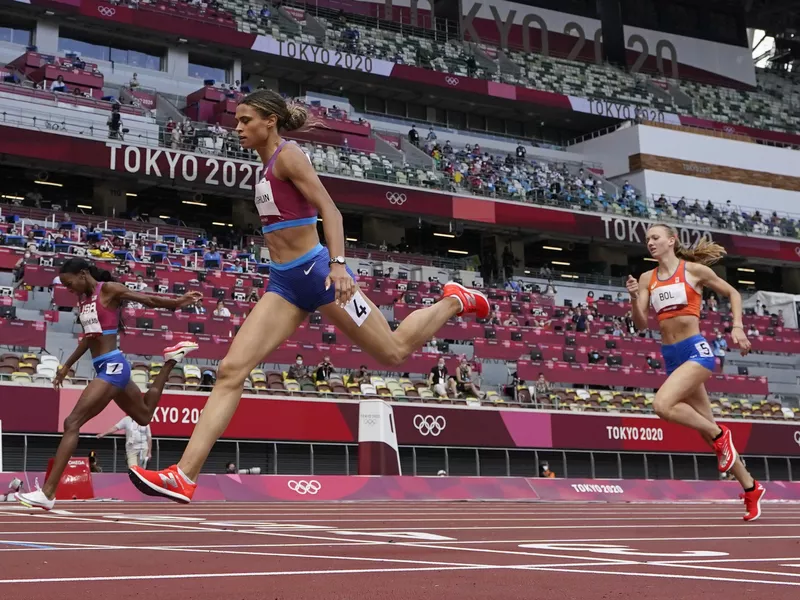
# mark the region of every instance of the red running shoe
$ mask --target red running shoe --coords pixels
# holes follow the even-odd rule
[[[732,434],[728,427],[723,425],[719,425],[722,431],[722,435],[712,442],[718,461],[718,470],[722,473],[727,473],[733,466],[738,455],[733,443]]]
[[[132,483],[143,493],[147,495],[164,497],[180,503],[189,504],[198,485],[187,480],[179,473],[177,465],[173,465],[162,471],[149,471],[133,465],[129,470],[129,477]]]
[[[746,522],[757,520],[761,515],[761,501],[765,495],[766,491],[764,487],[759,483],[755,481],[755,489],[749,492],[743,492],[739,497],[744,500],[746,511],[747,511],[743,518]]]
[[[457,316],[462,316],[465,314],[474,313],[478,319],[485,319],[489,316],[491,308],[487,297],[482,293],[475,290],[469,289],[460,284],[451,281],[445,284],[443,290],[443,297],[455,297],[461,302],[462,309]]]

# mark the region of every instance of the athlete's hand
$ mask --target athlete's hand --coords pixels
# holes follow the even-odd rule
[[[327,291],[333,284],[335,292],[335,301],[339,306],[344,307],[350,302],[356,291],[355,281],[347,271],[345,265],[339,264],[333,264],[325,283]]]
[[[69,369],[65,366],[61,366],[57,372],[53,379],[53,385],[56,390],[62,385],[63,381],[69,374]]]
[[[751,348],[751,344],[746,335],[743,329],[739,327],[734,327],[731,332],[731,337],[733,342],[739,349],[742,356],[746,355],[750,352]]]
[[[178,299],[177,308],[182,308],[196,304],[203,296],[201,292],[196,291],[192,291],[185,294]]]
[[[638,280],[631,275],[630,274],[626,282],[626,287],[632,299],[636,299],[638,297],[639,289],[639,284]]]

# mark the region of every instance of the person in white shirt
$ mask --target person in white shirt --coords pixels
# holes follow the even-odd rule
[[[230,317],[231,314],[228,308],[224,305],[224,301],[220,299],[217,303],[215,310],[213,311],[213,315],[219,317]]]
[[[136,423],[130,416],[126,416],[115,425],[103,433],[97,435],[98,439],[120,431],[124,431],[126,436],[126,442],[125,447],[128,467],[138,466],[144,469],[152,454],[152,438],[150,426],[148,425],[143,426]]]

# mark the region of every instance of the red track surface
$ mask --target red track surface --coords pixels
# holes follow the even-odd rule
[[[763,519],[748,525],[741,520],[742,506],[705,504],[657,505],[374,502],[343,504],[204,504],[62,503],[51,514],[0,504],[0,598],[84,600],[91,598],[179,598],[183,600],[255,599],[260,600],[446,599],[561,600],[602,598],[652,600],[698,597],[751,600],[757,593],[779,600],[800,598],[800,505],[766,505]]]

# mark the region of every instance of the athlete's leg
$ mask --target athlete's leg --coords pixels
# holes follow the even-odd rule
[[[462,310],[461,304],[455,297],[446,297],[430,307],[416,310],[404,319],[396,330],[392,331],[385,318],[376,306],[361,291],[361,295],[370,308],[370,313],[360,327],[346,310],[334,302],[320,307],[319,311],[335,326],[360,347],[381,363],[388,366],[397,366],[403,363],[411,353],[424,345],[450,319]]]
[[[268,292],[258,302],[237,333],[217,372],[217,380],[178,466],[187,477],[195,481],[211,449],[228,425],[237,408],[242,395],[244,382],[254,367],[260,363],[295,331],[307,316],[307,312],[295,306],[277,294]]]
[[[162,394],[164,388],[173,369],[184,356],[198,348],[197,344],[191,343],[183,343],[168,349],[165,353],[166,359],[161,369],[147,391],[143,394],[137,385],[130,380],[126,386],[114,399],[120,408],[136,422],[140,425],[149,425]]]
[[[712,408],[704,385],[701,385],[699,389],[684,400],[685,403],[690,406],[699,414],[711,422],[716,423]],[[745,490],[751,489],[755,484],[755,480],[745,466],[740,457],[737,456],[736,461],[730,471]],[[705,434],[701,433],[706,442],[713,448],[713,438]]]
[[[45,495],[50,499],[54,498],[58,484],[69,460],[77,447],[79,438],[79,430],[87,422],[104,410],[119,389],[103,379],[96,378],[88,384],[72,411],[65,419],[63,435],[56,452],[51,472],[42,489]]]
[[[667,379],[656,394],[653,407],[658,416],[664,420],[681,424],[697,431],[711,439],[717,437],[721,430],[716,424],[713,419],[709,420],[684,401],[698,390],[710,376],[712,372],[694,361],[687,361],[677,368]]]

